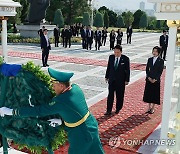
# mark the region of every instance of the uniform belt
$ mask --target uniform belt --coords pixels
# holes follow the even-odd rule
[[[64,121],[64,124],[68,127],[76,127],[80,125],[85,122],[88,117],[90,114],[89,110],[86,115],[80,120],[74,123],[68,123]]]

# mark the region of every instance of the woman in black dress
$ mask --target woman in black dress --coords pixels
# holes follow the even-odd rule
[[[114,50],[114,42],[115,44],[116,35],[114,30],[112,30],[110,34],[110,50]]]
[[[156,47],[154,47],[152,52],[153,56],[154,57],[149,58],[147,63],[146,70],[146,83],[144,93],[143,101],[147,103],[149,103],[149,107],[147,113],[153,114],[154,113],[154,109],[155,105],[156,104],[160,105],[160,79],[163,71],[164,65],[164,60],[159,57],[161,50],[157,45]]]

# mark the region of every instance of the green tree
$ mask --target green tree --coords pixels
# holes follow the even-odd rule
[[[26,22],[26,19],[28,14],[29,8],[29,4],[27,0],[20,0],[20,5],[21,3],[22,7],[20,18],[22,23]]]
[[[83,20],[82,24],[86,26],[90,25],[90,16],[88,12],[85,12],[83,15]]]
[[[147,16],[145,13],[141,16],[139,24],[140,29],[141,28],[143,28],[143,32],[144,30],[148,25],[148,21]]]
[[[109,18],[109,26],[111,27],[115,27],[117,22],[117,14],[113,11],[108,9],[107,7],[103,6],[99,8],[98,11],[102,13],[104,12],[105,13],[107,11]]]
[[[161,27],[161,22],[162,21],[158,20],[156,22],[156,29],[160,29]]]
[[[104,23],[102,15],[100,12],[97,12],[95,17],[94,20],[94,26],[97,27],[103,27],[104,25]]]
[[[121,15],[118,16],[118,17],[116,26],[120,28],[124,27],[124,23],[123,19]]]
[[[109,26],[109,16],[107,12],[108,11],[105,11],[104,16],[104,27],[108,28]]]
[[[131,26],[134,20],[133,13],[129,11],[127,12],[122,13],[123,19],[126,27],[130,26],[130,24]]]
[[[17,13],[15,17],[10,17],[8,21],[9,24],[14,24],[15,23],[16,24],[20,24],[21,22],[21,17],[20,19],[21,15],[22,7],[18,7],[16,10]],[[21,0],[14,0],[15,2],[19,2],[20,4]]]
[[[146,27],[150,30],[156,29],[156,17],[148,17],[148,27]]]
[[[60,9],[61,9],[63,16],[64,14],[65,19],[64,19],[66,24],[73,24],[75,21],[76,17],[81,16],[83,13],[84,12],[90,11],[89,7],[87,3],[87,0],[52,0],[50,6],[47,11],[46,16],[46,20],[50,22],[52,22],[54,18],[55,12],[55,10]]]
[[[138,29],[139,28],[139,24],[141,16],[146,12],[140,11],[142,10],[138,10],[133,14],[134,20],[132,24],[132,27]]]
[[[75,18],[75,23],[83,23],[83,17],[81,16],[79,16]]]
[[[62,0],[52,0],[54,1],[50,1],[50,5],[47,10],[46,13],[46,20],[50,22],[52,22],[54,20],[55,12],[56,10],[61,9],[62,9],[62,4],[63,4]]]
[[[54,24],[58,25],[61,29],[64,25],[64,19],[62,14],[61,9],[57,9],[59,10],[56,10],[54,18]]]

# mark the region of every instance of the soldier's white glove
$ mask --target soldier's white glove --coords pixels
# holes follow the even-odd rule
[[[47,121],[51,122],[50,123],[49,125],[53,127],[59,126],[62,125],[62,120],[60,119],[51,119]]]
[[[11,115],[9,116],[13,115],[13,109],[12,109],[5,107],[1,107],[0,110],[0,116],[3,117],[5,116],[3,115]]]

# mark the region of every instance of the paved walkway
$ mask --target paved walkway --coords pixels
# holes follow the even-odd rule
[[[61,47],[55,48],[52,44],[52,49],[50,53],[49,62],[50,67],[63,71],[73,71],[75,74],[72,79],[72,82],[77,83],[83,90],[89,107],[106,98],[107,96],[107,85],[104,79],[105,72],[108,58],[108,56],[114,52],[109,50],[109,43],[107,40],[107,45],[102,47],[100,51],[93,50],[89,51],[82,49],[80,45],[74,45],[70,48],[65,49]],[[128,45],[126,44],[122,44],[123,48],[123,54],[129,56],[131,61],[131,81],[129,87],[134,83],[139,80],[145,77],[145,71],[144,71],[147,60],[151,55],[152,49],[154,46],[158,45],[159,39],[160,34],[154,33],[134,33],[132,40],[132,44]],[[41,65],[41,51],[40,47],[35,46],[13,45],[8,46],[9,51],[8,58],[9,63],[16,63],[21,64],[25,63],[30,60],[37,64]],[[124,38],[122,43],[126,43],[126,38]],[[46,72],[47,72],[47,68],[41,68]],[[135,93],[136,97],[137,96],[142,94]],[[132,112],[129,109],[128,112]]]

